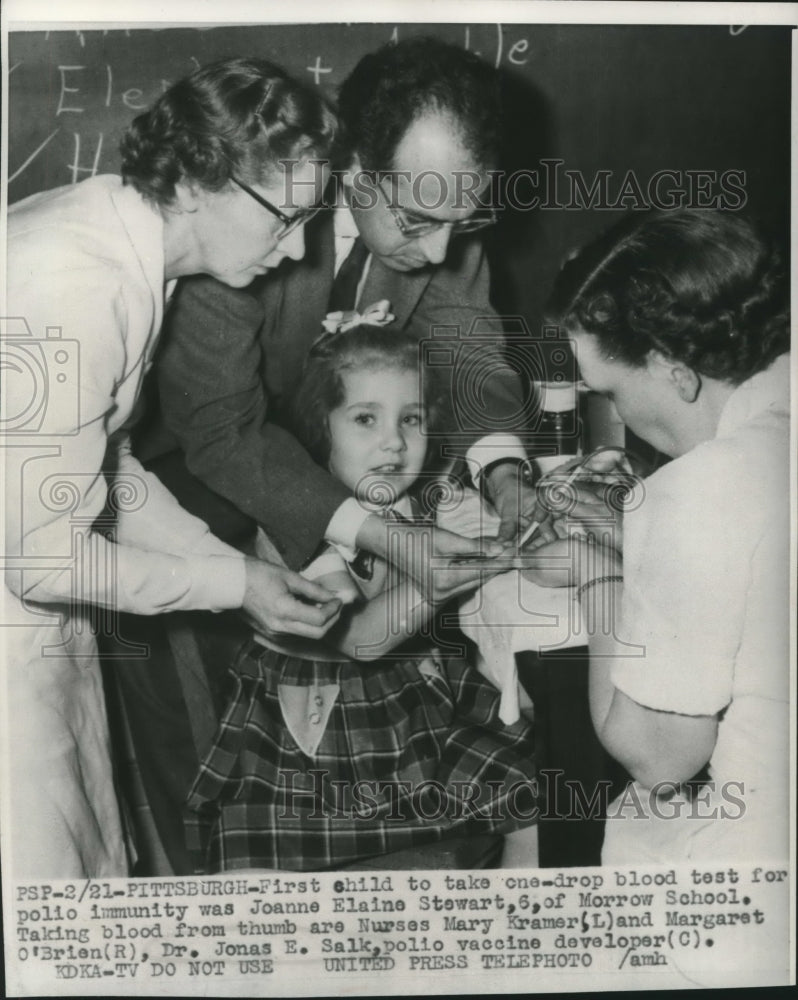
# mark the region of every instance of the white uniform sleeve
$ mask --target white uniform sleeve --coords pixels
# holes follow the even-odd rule
[[[98,264],[63,268],[64,274],[38,273],[28,247],[9,266],[8,312],[26,318],[33,335],[31,344],[19,347],[21,359],[26,352],[47,372],[46,420],[32,433],[13,435],[13,447],[6,448],[6,539],[8,587],[19,596],[46,603],[79,601],[146,615],[180,609],[224,609],[240,607],[244,595],[245,571],[243,556],[211,543],[203,525],[164,497],[165,491],[143,476],[143,496],[127,496],[123,477],[115,487],[120,469],[140,475],[140,467],[108,437],[107,427],[118,405],[118,395],[128,378],[138,381],[142,372],[128,353],[127,328],[131,318],[123,284],[114,284],[116,274]],[[21,364],[5,373],[6,413],[20,414],[31,404],[30,372]],[[58,384],[52,362],[54,343],[36,347],[48,326],[61,328],[60,346],[74,363],[65,365],[66,380]],[[111,527],[106,504],[121,510],[119,543],[104,536]],[[49,282],[47,295],[41,294],[42,282]]]
[[[712,715],[723,709],[731,700],[735,658],[745,611],[750,545],[754,540],[741,538],[746,522],[738,523],[729,494],[730,479],[721,456],[717,462],[700,449],[656,473],[639,509],[625,514],[624,585],[620,640],[629,643],[627,656],[617,657],[611,673],[613,684],[636,702],[653,709],[691,715]]]

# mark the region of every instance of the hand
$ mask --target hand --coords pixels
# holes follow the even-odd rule
[[[620,551],[623,547],[623,512],[639,505],[644,494],[644,489],[641,477],[635,474],[623,450],[619,448],[603,448],[582,459],[574,459],[562,465],[538,482],[538,500],[534,515],[542,524],[531,547],[565,536],[575,530]]]
[[[246,587],[242,608],[254,626],[266,635],[285,633],[316,639],[321,638],[337,619],[341,609],[341,602],[327,589],[283,567],[258,559],[246,559]]]
[[[506,547],[504,543],[488,539],[469,539],[449,531],[431,526],[389,522],[374,513],[366,518],[357,535],[356,544],[388,561],[398,570],[411,578],[427,602],[440,603],[458,594],[474,589],[490,577],[505,570],[506,566],[492,566],[490,561],[505,552]],[[473,561],[452,562],[474,556]]]
[[[335,597],[339,599],[342,605],[354,604],[363,598],[348,571],[342,570],[336,572],[328,573],[315,578],[315,582],[326,589]]]
[[[533,521],[536,504],[536,492],[532,482],[526,478],[517,462],[501,462],[493,466],[485,476],[488,495],[500,519],[500,524],[497,536],[498,541],[510,541],[521,535],[529,524]]]
[[[622,575],[622,561],[618,552],[612,547],[595,544],[586,538],[572,535],[540,546],[531,551],[524,550],[524,561],[529,565],[521,571],[524,577],[544,587],[580,586],[592,579],[603,576]]]

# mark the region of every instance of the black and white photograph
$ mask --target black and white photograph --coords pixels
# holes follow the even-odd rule
[[[473,2],[385,6],[257,3],[57,4],[12,0],[3,5],[2,310],[0,314],[0,434],[4,581],[0,628],[0,840],[6,996],[295,996],[491,994],[760,987],[795,985],[796,419],[790,337],[794,4]]]

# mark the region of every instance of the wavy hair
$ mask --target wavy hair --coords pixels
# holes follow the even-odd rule
[[[136,117],[121,140],[122,178],[156,206],[168,206],[174,201],[176,185],[183,180],[211,191],[221,191],[233,175],[250,184],[266,183],[277,173],[278,164],[310,158],[328,159],[337,135],[337,119],[316,92],[290,78],[282,69],[262,59],[236,58],[212,63],[172,85],[149,110]]]
[[[650,350],[655,350],[684,363],[699,374],[736,385],[763,370],[789,349],[789,289],[781,256],[749,218],[727,212],[689,209],[625,218],[567,262],[557,278],[546,311],[551,322],[595,336],[604,355],[637,367],[643,365]]]

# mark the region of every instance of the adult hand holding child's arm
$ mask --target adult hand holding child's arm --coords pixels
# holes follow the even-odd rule
[[[286,633],[316,639],[321,638],[336,620],[341,608],[341,601],[324,586],[309,580],[290,570],[266,561],[248,558],[245,562],[246,570],[246,584],[242,608],[256,628],[267,635]]]

